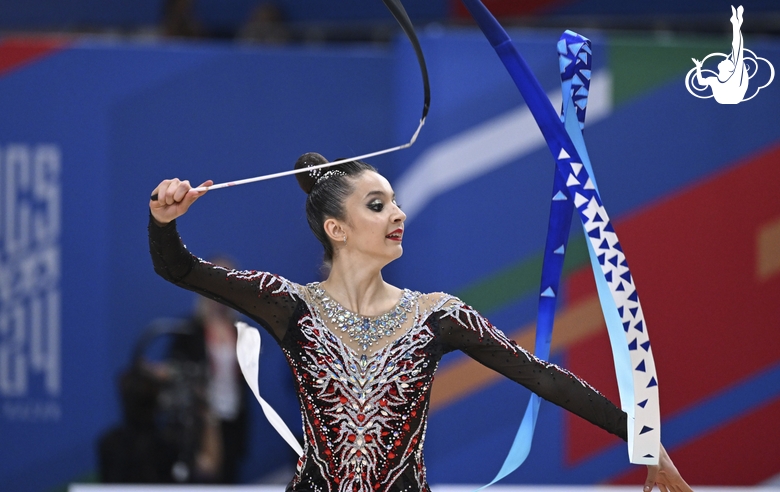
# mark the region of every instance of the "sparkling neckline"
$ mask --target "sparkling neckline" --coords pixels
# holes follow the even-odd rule
[[[318,309],[323,311],[320,317],[321,322],[338,338],[343,340],[345,334],[351,342],[358,344],[358,350],[346,344],[344,346],[355,352],[360,349],[366,353],[371,346],[378,345],[383,338],[387,340],[385,346],[374,351],[373,355],[392,345],[405,336],[405,332],[393,340],[389,340],[406,322],[410,316],[416,317],[414,310],[417,293],[405,288],[399,300],[390,310],[375,316],[367,316],[351,311],[332,298],[319,282],[306,284]],[[334,326],[333,330],[327,327],[327,321],[331,322]]]

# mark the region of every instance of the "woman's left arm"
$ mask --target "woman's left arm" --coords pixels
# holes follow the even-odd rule
[[[547,400],[581,417],[626,441],[627,437],[627,414],[585,381],[568,371],[554,364],[541,360],[515,343],[478,312],[458,299],[453,299],[432,315],[442,341],[448,350],[461,350],[475,360],[517,382]],[[692,490],[682,478],[662,446],[658,465],[648,467],[648,477],[645,484],[645,491],[649,491],[656,483],[662,491],[686,492]]]

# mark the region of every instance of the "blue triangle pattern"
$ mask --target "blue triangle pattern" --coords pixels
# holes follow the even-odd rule
[[[652,387],[657,386],[657,382],[655,378],[656,377],[651,377],[651,379],[647,386],[647,388],[648,388]]]
[[[621,306],[617,308],[618,312],[619,315],[621,319],[622,318],[624,314],[624,308],[625,307]]]
[[[581,42],[577,43],[572,43],[568,45],[569,50],[572,54],[576,54],[585,43],[584,42]]]
[[[642,360],[639,365],[635,368],[635,370],[643,372],[646,372],[645,360]]]
[[[625,288],[623,282],[620,282],[617,288],[616,287],[616,291],[625,291]]]
[[[604,229],[607,232],[615,233],[613,232],[615,232],[611,222],[608,222]]]
[[[585,63],[589,62],[588,61],[588,54],[585,52],[581,52],[578,57],[579,58]]]
[[[632,350],[637,350],[637,340],[636,338],[631,342],[630,342],[628,346],[629,350],[634,351]]]
[[[612,272],[610,269],[604,276],[606,281],[610,283],[612,282]],[[622,315],[621,316],[622,318]]]
[[[630,271],[627,271],[620,275],[621,277],[622,278],[628,282],[631,282],[631,275]]]
[[[631,322],[627,321],[623,323],[624,331],[627,332],[628,332],[630,327],[630,323]]]
[[[639,308],[637,307],[633,307],[635,308],[629,308],[629,310],[631,313],[632,317],[636,317],[637,313]]]
[[[562,255],[565,253],[565,249],[564,245],[561,245],[560,247],[555,250],[554,249],[554,254],[557,254]]]
[[[557,44],[557,50],[559,54],[565,55],[567,52],[566,47],[566,43],[565,39],[560,39]]]
[[[559,56],[559,66],[560,72],[565,72],[566,68],[572,63],[572,60],[567,58],[563,56]]]
[[[638,302],[638,295],[636,289],[635,291],[631,293],[628,297],[628,299],[634,302]]]
[[[568,200],[568,199],[565,194],[561,191],[558,191],[554,196],[552,199],[554,201],[563,201]]]
[[[604,249],[608,250],[610,248],[608,243],[606,239],[604,239],[601,244],[600,243],[599,249]]]
[[[650,341],[648,340],[640,345],[646,351],[648,351],[650,346]]]
[[[600,230],[598,227],[595,227],[595,228],[588,232],[588,236],[592,238],[598,239],[601,237]]]
[[[650,399],[645,399],[645,400],[637,404],[642,408],[644,408],[648,402],[649,400]]]
[[[593,222],[604,222],[603,219],[600,214],[596,213],[592,221]]]
[[[621,263],[621,266],[623,266],[627,268],[628,268],[628,265],[627,260],[628,259],[624,258]]]
[[[598,256],[598,258],[599,264],[603,266],[605,263],[605,254],[602,254]]]
[[[621,252],[623,252],[622,248],[619,242],[616,242],[614,246],[614,248]]]
[[[646,458],[654,458],[654,455],[650,454],[647,454],[642,457]]]
[[[641,435],[645,433],[649,432],[653,430],[653,428],[647,426],[643,426],[643,427],[639,434]]]
[[[591,70],[587,69],[585,69],[580,71],[582,75],[588,79],[592,78],[591,77]],[[589,53],[590,53],[589,49],[588,52]]]
[[[641,319],[635,326],[634,328],[640,332],[643,332],[643,322]]]
[[[554,298],[556,297],[554,292],[551,287],[548,287],[546,290],[541,293],[541,297],[547,297]]]
[[[616,254],[615,256],[611,258],[608,260],[613,266],[617,267],[618,265],[618,260],[617,262],[618,257]]]

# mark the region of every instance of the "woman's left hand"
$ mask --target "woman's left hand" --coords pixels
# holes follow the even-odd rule
[[[668,454],[661,444],[659,461],[658,465],[649,465],[647,478],[644,487],[644,492],[649,492],[653,489],[654,485],[658,485],[659,489],[663,492],[692,492],[691,488],[685,481],[677,470]]]

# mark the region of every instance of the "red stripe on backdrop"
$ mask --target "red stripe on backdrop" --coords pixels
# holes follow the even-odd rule
[[[728,486],[760,484],[780,473],[780,459],[778,459],[777,447],[780,440],[780,427],[777,423],[780,412],[780,398],[760,407],[720,428],[670,452],[675,465],[690,485],[715,485]],[[609,481],[614,484],[636,485],[644,482],[647,472],[645,467],[633,467],[632,471]],[[772,443],[764,446],[760,443]]]
[[[66,47],[70,42],[70,40],[59,38],[8,38],[0,41],[0,77],[13,70],[26,64],[31,63],[56,52]]]
[[[780,324],[776,308],[780,303],[780,273],[762,279],[757,271],[757,244],[762,230],[780,220],[780,194],[776,191],[780,178],[780,149],[778,145],[617,222],[616,228],[630,264],[642,303],[658,372],[662,416],[668,416],[692,406],[713,393],[780,361]],[[608,338],[605,327],[602,332],[572,346],[566,354],[566,366],[593,384],[616,402],[618,397]],[[564,422],[567,430],[566,461],[572,464],[615,442],[610,436],[575,417],[567,415]],[[595,285],[589,266],[570,276],[567,282],[567,301],[595,294]],[[711,469],[710,457],[727,451],[714,448],[700,455],[694,472]],[[742,456],[730,456],[734,467],[747,466]],[[747,438],[738,437],[734,444],[738,448],[752,445]],[[780,420],[780,413],[775,413],[773,422]]]
[[[491,12],[496,18],[503,18],[520,17],[534,15],[539,15],[551,12],[563,4],[571,3],[572,0],[527,0],[523,1],[509,0],[482,0],[482,2]],[[468,11],[460,0],[450,0],[450,12],[452,17],[458,19],[472,19]]]

